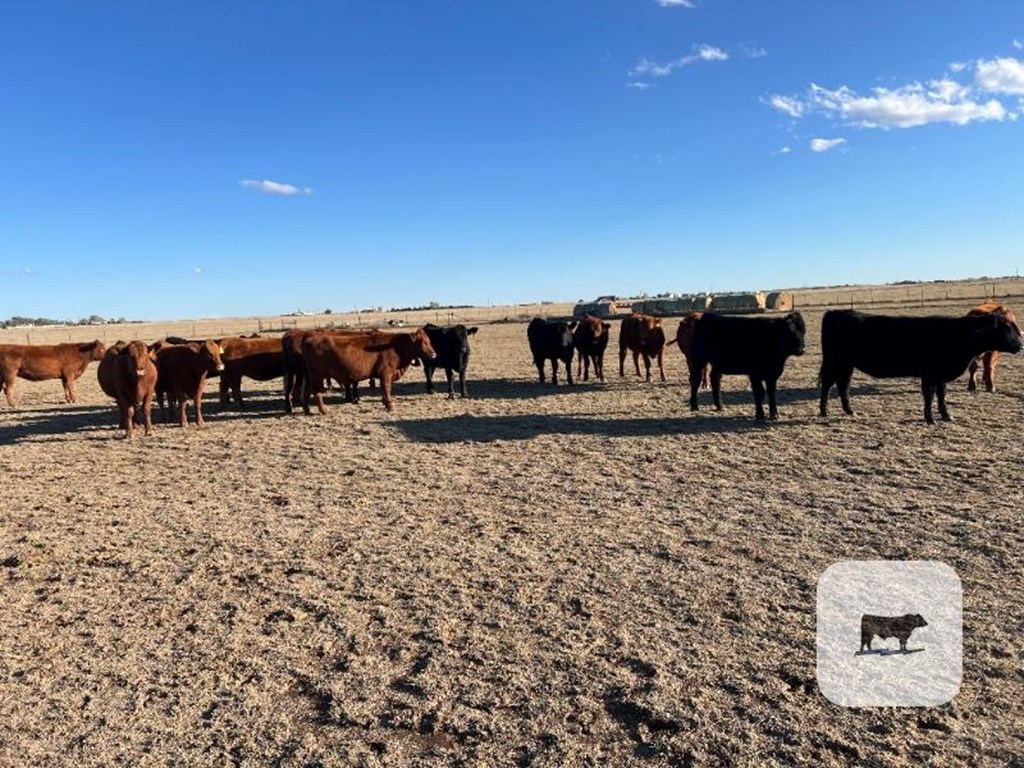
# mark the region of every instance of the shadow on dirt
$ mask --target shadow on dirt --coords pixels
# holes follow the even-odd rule
[[[613,419],[555,415],[475,416],[468,414],[452,417],[424,419],[408,419],[396,422],[392,426],[413,442],[436,443],[463,442],[488,442],[500,440],[525,440],[544,435],[593,435],[611,437],[654,437],[683,434],[739,433],[807,424],[808,420],[782,420],[766,424],[757,422],[751,417],[723,416],[712,411],[708,416],[660,417]]]

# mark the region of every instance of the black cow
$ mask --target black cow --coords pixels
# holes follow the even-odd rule
[[[591,364],[593,364],[595,375],[599,381],[605,381],[603,370],[603,361],[610,334],[611,323],[602,320],[587,313],[580,321],[573,334],[574,345],[578,355],[576,374],[578,378],[582,375],[584,381],[588,381]]]
[[[871,650],[871,643],[874,636],[880,637],[883,641],[891,636],[899,641],[901,651],[906,652],[907,643],[914,629],[927,626],[925,619],[919,614],[907,614],[895,617],[888,617],[863,614],[861,622],[861,644],[858,653]]]
[[[913,377],[921,379],[925,421],[933,425],[932,400],[937,394],[940,416],[945,422],[950,420],[945,401],[946,384],[962,375],[975,357],[989,350],[1018,353],[1022,345],[1020,331],[1001,314],[961,317],[897,317],[866,314],[851,310],[831,310],[824,314],[822,324],[822,349],[820,415],[826,417],[829,392],[833,384],[837,386],[844,412],[854,415],[849,402],[851,375],[855,368],[875,378]]]
[[[527,331],[530,348],[538,373],[540,382],[544,384],[544,362],[551,359],[552,367],[552,384],[557,385],[558,360],[565,364],[567,383],[573,386],[572,369],[571,365],[574,352],[573,330],[577,325],[576,321],[547,320],[535,317],[529,324]]]
[[[765,417],[763,405],[766,390],[769,404],[769,419],[778,419],[776,403],[776,386],[788,356],[804,354],[805,323],[799,312],[792,312],[780,318],[727,316],[707,311],[694,325],[692,364],[690,368],[690,410],[697,410],[697,393],[702,381],[702,372],[706,364],[711,364],[710,378],[715,408],[722,411],[720,391],[723,374],[749,375],[755,401],[756,418],[763,421]]]
[[[458,372],[461,397],[467,397],[465,381],[466,370],[470,353],[469,336],[476,334],[479,328],[473,327],[467,328],[462,324],[446,327],[427,324],[425,330],[436,355],[435,359],[421,358],[426,378],[426,391],[433,394],[434,388],[432,379],[436,368],[444,368],[448,383],[448,399],[454,399],[453,373]]]

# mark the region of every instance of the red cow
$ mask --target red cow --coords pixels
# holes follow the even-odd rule
[[[680,323],[677,331],[676,342],[686,361],[691,379],[694,374],[693,346],[694,340],[694,327],[705,313],[698,311],[688,313]],[[702,388],[707,389],[709,364],[705,364],[700,372]]]
[[[309,415],[310,394],[315,394],[319,413],[325,413],[323,402],[324,381],[330,377],[348,387],[371,377],[380,379],[384,406],[389,412],[394,408],[391,393],[392,382],[399,379],[409,365],[419,358],[435,359],[436,355],[424,327],[412,332],[391,334],[379,332],[343,336],[327,333],[313,333],[303,341],[302,351],[305,365],[304,410]]]
[[[624,364],[627,352],[632,351],[637,376],[640,376],[639,357],[643,355],[647,382],[651,381],[650,369],[652,357],[657,359],[661,380],[666,381],[663,364],[665,336],[661,323],[661,317],[635,313],[622,319],[619,341],[620,377],[624,376]]]
[[[40,381],[61,378],[67,403],[76,403],[75,382],[91,362],[102,360],[106,350],[103,343],[97,340],[89,343],[71,343],[52,345],[30,345],[0,344],[0,372],[3,388],[9,405],[14,408],[13,390],[18,377],[31,381]]]
[[[987,351],[970,362],[969,369],[968,391],[974,392],[978,389],[976,377],[979,366],[983,368],[983,379],[987,392],[995,392],[995,371],[1001,355],[1000,351]],[[1014,314],[1009,307],[992,302],[986,302],[968,312],[968,316],[982,316],[992,314],[998,314],[1004,316],[1011,325],[1020,330]]]
[[[172,404],[176,402],[179,410],[179,422],[183,428],[187,428],[188,424],[186,409],[188,399],[192,399],[195,407],[197,425],[201,428],[205,424],[201,411],[202,397],[207,375],[212,372],[222,372],[224,368],[219,345],[211,339],[200,343],[193,342],[187,344],[165,346],[156,353],[156,359],[158,374],[156,386],[157,395],[163,411],[163,393],[167,394]],[[166,422],[166,410],[163,418]]]

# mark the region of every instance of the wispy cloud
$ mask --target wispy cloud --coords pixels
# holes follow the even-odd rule
[[[975,77],[975,85],[990,93],[1019,95],[1024,94],[1024,62],[1013,57],[998,57],[990,60],[978,60],[976,64]]]
[[[244,187],[251,188],[264,193],[288,196],[299,195],[313,195],[313,189],[309,187],[298,187],[291,184],[267,180],[260,180],[244,179],[239,183]]]
[[[755,59],[762,58],[768,55],[767,51],[764,47],[747,43],[742,43],[740,46],[741,50],[745,53],[748,58]]]
[[[703,44],[694,46],[693,53],[683,56],[663,64],[658,63],[644,57],[632,68],[628,74],[630,78],[643,77],[666,77],[675,70],[697,62],[704,62],[723,61],[729,59],[729,54],[722,49],[711,45]]]
[[[696,7],[695,3],[690,0],[656,0],[658,5],[663,8],[682,7],[691,9]]]
[[[846,143],[846,138],[840,138],[827,139],[823,138],[813,138],[810,142],[809,146],[812,151],[818,153],[826,152],[842,145]]]
[[[788,145],[782,147],[775,152],[775,154],[786,155],[792,153],[792,148]]]
[[[766,100],[772,107],[794,118],[799,118],[804,114],[805,106],[799,99],[776,94],[772,94]]]
[[[639,90],[646,90],[652,87],[650,83],[639,81],[633,81],[627,83],[627,88]]]
[[[1024,50],[1024,43],[1017,39],[1012,40],[1012,48],[1019,50]]]

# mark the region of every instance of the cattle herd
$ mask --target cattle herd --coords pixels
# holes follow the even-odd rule
[[[207,378],[219,376],[221,405],[243,405],[241,382],[244,377],[262,381],[283,378],[284,409],[290,413],[298,399],[308,415],[312,398],[324,414],[324,393],[335,381],[349,402],[358,400],[358,383],[379,381],[385,409],[393,409],[392,386],[410,366],[423,365],[428,393],[432,391],[435,370],[445,369],[449,399],[455,396],[454,377],[458,376],[460,394],[466,397],[466,373],[470,352],[469,338],[478,330],[460,325],[444,327],[429,324],[409,332],[328,329],[287,331],[281,337],[233,337],[215,340],[164,339],[148,345],[141,341],[119,342],[108,348],[98,341],[83,344],[27,345],[0,344],[0,373],[8,405],[15,406],[14,389],[18,377],[33,381],[60,378],[67,402],[76,402],[75,383],[91,361],[98,361],[99,386],[116,402],[119,425],[131,438],[137,416],[142,418],[147,436],[152,433],[151,407],[156,399],[167,421],[169,408],[178,408],[178,423],[187,428],[187,402],[193,401],[196,424],[203,426],[202,399]],[[969,370],[969,390],[975,391],[979,367],[987,390],[994,391],[994,373],[1000,353],[1017,353],[1022,347],[1021,331],[1010,308],[989,301],[962,317],[898,317],[867,314],[851,310],[829,310],[823,315],[821,335],[820,416],[826,416],[830,389],[836,386],[844,411],[851,416],[850,383],[855,368],[875,378],[911,377],[921,380],[925,421],[934,423],[932,407],[936,399],[941,419],[950,420],[945,400],[946,384]],[[776,390],[788,357],[805,353],[805,323],[799,311],[776,317],[727,315],[713,312],[694,312],[681,319],[675,339],[689,367],[689,409],[698,410],[698,389],[710,387],[715,408],[721,410],[721,381],[724,374],[749,376],[757,420],[765,420],[764,401],[767,395],[769,419],[777,419]],[[535,319],[527,327],[527,341],[542,385],[545,381],[545,366],[550,360],[552,385],[558,385],[558,362],[563,363],[566,381],[572,386],[574,356],[578,378],[605,380],[604,359],[612,323],[589,315],[578,321]],[[632,354],[636,376],[641,376],[639,361],[643,358],[646,381],[651,381],[651,361],[656,361],[663,382],[666,338],[660,317],[635,313],[621,320],[619,339],[619,375],[624,377],[626,356]]]

